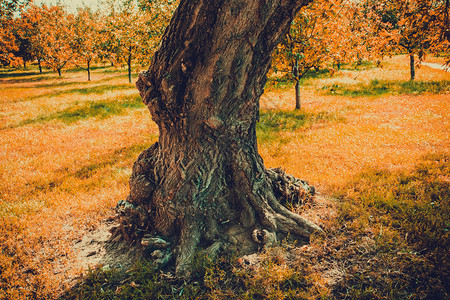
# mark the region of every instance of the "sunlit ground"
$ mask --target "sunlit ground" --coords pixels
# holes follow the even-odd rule
[[[85,72],[63,72],[62,79],[53,73],[26,75],[15,72],[9,78],[4,71],[0,80],[0,179],[0,298],[15,299],[29,297],[44,298],[64,288],[65,279],[79,272],[71,246],[84,232],[97,226],[103,219],[112,214],[112,209],[118,201],[126,198],[131,167],[138,154],[157,140],[158,131],[146,108],[140,104],[137,89],[126,81],[125,70],[103,67],[93,71],[91,82],[87,82]],[[329,94],[324,88],[334,85],[365,86],[373,80],[409,81],[408,59],[404,56],[396,56],[384,62],[382,68],[370,67],[366,70],[342,69],[331,76],[306,79],[301,87],[303,111],[313,116],[327,115],[323,121],[311,121],[308,126],[301,126],[292,130],[281,130],[277,134],[263,133],[266,138],[259,142],[259,150],[267,167],[281,167],[289,173],[308,181],[324,194],[332,195],[335,191],[343,188],[354,176],[371,169],[410,170],[424,154],[449,153],[450,114],[449,73],[424,66],[417,70],[416,81],[447,81],[447,92],[436,94],[426,93],[414,94],[388,93],[370,96],[356,97]],[[261,107],[263,112],[279,111],[290,112],[294,107],[294,91],[292,87],[271,90],[262,96]]]

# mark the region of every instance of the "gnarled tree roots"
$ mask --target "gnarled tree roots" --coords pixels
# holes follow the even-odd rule
[[[197,182],[190,175],[189,168],[185,167],[187,179],[169,182],[172,189],[168,189],[168,179],[162,180],[154,168],[157,163],[158,146],[154,145],[142,154],[135,163],[130,184],[131,191],[127,201],[119,201],[118,208],[121,225],[119,232],[126,238],[141,244],[144,250],[154,261],[157,266],[162,268],[174,264],[177,276],[187,276],[192,259],[196,251],[201,250],[210,255],[214,255],[221,251],[232,251],[244,255],[256,252],[264,247],[287,237],[300,241],[307,241],[312,233],[322,231],[318,226],[286,208],[283,203],[300,204],[314,195],[314,188],[305,182],[285,173],[280,169],[265,169],[261,163],[258,167],[262,172],[256,172],[253,179],[249,180],[250,175],[238,167],[242,162],[236,164],[230,163],[227,168],[209,170],[211,179],[221,181],[213,183]],[[227,174],[216,175],[223,169],[228,169]],[[196,166],[197,173],[201,170],[207,173],[201,166]],[[220,180],[225,177],[229,179]]]

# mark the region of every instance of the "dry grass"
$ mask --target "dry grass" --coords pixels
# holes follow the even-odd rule
[[[43,298],[53,297],[64,285],[67,279],[77,272],[71,246],[84,232],[97,226],[101,220],[108,216],[118,200],[124,199],[128,192],[128,180],[133,162],[139,153],[157,139],[157,128],[145,107],[127,109],[121,114],[114,114],[105,118],[91,117],[68,123],[55,119],[29,123],[24,122],[91,101],[112,101],[138,93],[132,85],[127,87],[126,78],[99,69],[93,72],[92,83],[85,83],[85,72],[64,73],[62,80],[51,74],[20,76],[0,79],[2,107],[0,111],[0,179],[0,299]],[[281,132],[272,140],[266,140],[258,145],[267,167],[282,167],[289,173],[309,181],[323,193],[342,191],[358,174],[369,169],[412,170],[421,156],[431,153],[449,153],[450,109],[450,94],[390,95],[371,97],[349,97],[326,95],[319,88],[323,86],[337,83],[356,84],[367,83],[374,79],[407,80],[409,75],[408,62],[406,56],[397,56],[384,63],[384,67],[365,70],[342,70],[330,78],[308,79],[302,88],[303,105],[305,112],[312,116],[327,112],[337,117]],[[294,92],[291,87],[266,93],[261,102],[262,109],[291,111],[294,106]],[[309,271],[308,284],[313,286],[317,295],[329,295],[329,290],[324,286],[344,270],[339,265],[319,273],[320,269]],[[450,80],[450,74],[423,66],[417,73],[417,80]],[[293,270],[276,264],[271,268],[287,277],[292,276]],[[301,250],[311,255],[316,251],[326,251],[318,239],[310,252]],[[254,278],[263,286],[265,281],[260,278],[261,274],[252,274],[247,278]],[[125,87],[108,91],[104,85]],[[327,217],[324,224],[332,222],[333,217]],[[275,273],[269,280],[276,282]],[[303,297],[312,297],[306,291]]]
[[[390,95],[379,97],[352,97],[328,96],[318,92],[322,86],[338,82],[352,82],[356,85],[362,82],[369,82],[375,79],[404,80],[408,78],[408,62],[405,56],[398,56],[389,60],[382,69],[377,68],[361,71],[341,71],[332,78],[310,79],[302,88],[302,105],[306,111],[314,113],[326,111],[335,113],[346,122],[329,123],[325,126],[313,126],[310,130],[294,132],[290,143],[271,148],[259,147],[267,167],[275,167],[281,164],[286,171],[325,189],[345,184],[350,178],[367,168],[381,167],[391,169],[412,167],[419,157],[427,153],[449,151],[450,121],[450,94]],[[295,105],[293,88],[279,92],[275,91],[264,95],[261,105],[262,109],[277,109],[292,110]],[[418,80],[450,80],[450,73],[428,68],[418,70]]]
[[[126,114],[103,119],[89,118],[69,124],[56,120],[1,130],[0,181],[1,198],[0,213],[2,223],[0,227],[3,249],[6,253],[1,268],[0,298],[18,299],[36,293],[36,297],[48,295],[59,289],[68,270],[61,265],[71,261],[70,246],[77,237],[88,229],[96,227],[99,221],[108,214],[117,201],[126,198],[128,190],[128,179],[135,156],[157,139],[157,127],[149,120],[146,108],[129,109]],[[79,72],[62,78],[37,81],[27,80],[35,77],[19,77],[23,82],[13,84],[3,79],[2,98],[2,127],[11,123],[17,124],[25,119],[60,111],[70,105],[88,100],[98,101],[105,99],[112,100],[120,98],[124,93],[138,95],[132,85],[127,90],[107,91],[99,95],[95,93],[86,95],[77,93],[77,89],[97,86],[99,82],[83,83]],[[125,79],[100,74],[94,78],[114,86],[126,83]],[[66,90],[72,91],[63,96],[56,94]],[[23,98],[37,95],[36,99],[28,100]]]

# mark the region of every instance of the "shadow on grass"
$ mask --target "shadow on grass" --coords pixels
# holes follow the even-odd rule
[[[351,299],[374,299],[378,298],[401,299],[447,299],[450,292],[450,284],[448,275],[450,270],[450,232],[450,184],[447,177],[450,172],[450,157],[446,154],[433,153],[422,157],[413,170],[401,171],[391,171],[380,169],[370,169],[353,178],[346,187],[341,188],[336,195],[341,199],[337,221],[345,231],[335,233],[342,235],[339,243],[329,244],[338,257],[344,255],[353,258],[347,261],[346,273],[343,279],[335,288],[337,298],[345,297]],[[342,248],[344,244],[349,245],[346,249]],[[348,242],[353,238],[353,243]]]
[[[0,83],[9,84],[19,83],[36,82],[53,79],[56,80],[60,79],[64,79],[64,77],[60,77],[56,72],[49,70],[44,71],[42,74],[36,71],[28,71],[6,70],[0,70]],[[96,71],[102,74],[122,74],[116,77],[124,78],[128,78],[127,70],[122,68],[118,68],[107,66],[94,66],[96,67],[91,67],[91,71]],[[78,68],[74,68],[72,69],[68,69],[63,71],[63,73],[87,73],[86,69]],[[87,81],[77,82],[72,82],[72,84],[77,84],[85,82],[88,83],[97,82],[99,81],[95,80],[90,82],[86,80]],[[44,87],[61,86],[57,83],[55,84],[48,84],[43,85]],[[132,74],[132,78],[137,78],[138,74]],[[37,77],[30,77],[35,76]]]
[[[267,91],[290,88],[294,86],[295,82],[290,73],[288,73],[280,77],[269,77],[265,86],[265,90]],[[308,71],[300,80],[300,85],[307,84],[307,79],[320,78],[325,78],[330,77],[331,71],[325,68],[326,69],[312,70]]]
[[[96,94],[100,95],[111,91],[119,91],[124,90],[135,89],[135,86],[131,84],[103,84],[105,85],[100,85],[83,88],[76,88],[64,90],[56,91],[51,91],[47,93],[25,97],[16,101],[19,102],[32,101],[41,98],[46,98],[62,96],[62,95],[79,94],[83,95]],[[62,83],[50,84],[44,84],[36,87],[45,88],[60,87],[74,85],[91,85],[91,82],[60,82]],[[106,81],[111,79],[105,79]]]
[[[52,95],[56,95],[77,94],[85,95],[92,94],[103,94],[107,92],[124,90],[135,89],[135,86],[130,84],[120,84],[110,85],[107,84],[103,85],[99,85],[90,87],[82,88],[76,88],[67,90],[59,91],[55,93],[52,93]]]
[[[346,120],[342,117],[339,117],[336,113],[332,113],[324,111],[323,112],[313,113],[306,112],[302,110],[289,111],[271,110],[260,110],[260,119],[257,125],[257,133],[258,141],[263,143],[265,142],[280,141],[281,138],[280,133],[284,133],[293,132],[299,130],[306,130],[311,128],[315,124],[324,124],[333,121],[341,122]]]
[[[25,120],[15,125],[7,126],[1,129],[11,129],[31,124],[44,123],[54,120],[58,120],[68,124],[76,122],[83,119],[94,118],[104,119],[114,115],[124,114],[126,110],[143,107],[144,105],[139,95],[130,95],[117,100],[92,101],[84,102],[80,104],[76,103],[76,104],[64,110],[47,115],[42,115],[35,118]]]
[[[322,90],[326,92],[326,94],[333,95],[356,97],[369,96],[378,96],[388,94],[417,94],[428,93],[435,94],[446,93],[450,91],[450,81],[445,80],[439,81],[399,81],[377,80],[373,80],[368,84],[357,84],[353,85],[341,84],[335,84],[322,87]]]
[[[57,79],[58,78],[53,75],[43,75],[38,73],[34,73],[27,76],[35,75],[39,75],[35,77],[22,78],[20,79],[8,79],[2,80],[1,79],[0,84],[9,84],[33,82],[38,82],[46,80],[55,79]],[[21,75],[17,76],[13,76],[16,77],[24,77]],[[8,76],[6,77],[10,77],[12,76]]]
[[[48,73],[50,73],[50,71],[46,71],[41,74],[39,72],[31,71],[2,71],[4,70],[0,71],[0,78],[9,78],[22,77],[38,75],[42,75]]]

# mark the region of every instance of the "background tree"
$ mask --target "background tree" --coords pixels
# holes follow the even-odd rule
[[[21,13],[19,18],[16,18],[17,27],[20,28],[19,33],[20,39],[26,42],[26,48],[22,55],[23,60],[25,61],[37,59],[40,73],[42,73],[41,61],[43,60],[44,56],[43,47],[42,32],[42,21],[44,10],[40,7],[33,4],[29,4]]]
[[[21,25],[22,29],[22,33],[30,42],[30,51],[33,58],[37,60],[40,74],[42,74],[42,63],[45,58],[44,45],[43,19],[47,13],[48,7],[41,7],[31,4],[21,13],[20,18]]]
[[[179,0],[171,1],[166,1],[158,0],[148,1],[138,0],[138,6],[141,13],[139,14],[142,19],[142,22],[146,25],[140,27],[141,31],[140,33],[143,37],[141,40],[141,45],[137,56],[137,60],[140,66],[148,66],[152,57],[156,50],[176,8],[179,4]]]
[[[328,62],[332,60],[344,61],[349,55],[352,50],[350,41],[346,43],[345,37],[351,35],[350,30],[348,14],[346,14],[345,2],[341,0],[327,0],[323,1],[317,1],[312,3],[306,7],[302,8],[292,23],[291,28],[273,54],[273,68],[276,72],[280,71],[290,73],[295,82],[295,109],[301,109],[300,88],[300,80],[312,69],[319,69],[325,67]]]
[[[106,3],[108,10],[106,19],[105,29],[101,31],[102,36],[102,49],[112,62],[122,62],[127,64],[129,82],[131,82],[132,64],[134,61],[141,66],[149,64],[152,57],[157,48],[163,33],[169,22],[178,1],[123,1],[111,0]]]
[[[113,31],[113,27],[111,25],[110,20],[110,16],[101,19],[100,22],[101,23],[99,33],[99,58],[102,60],[106,59],[110,61],[111,66],[114,66],[118,60],[119,46],[116,40],[116,37]]]
[[[29,37],[25,31],[25,24],[21,23],[21,19],[14,19],[14,27],[13,32],[17,47],[17,51],[13,51],[14,56],[21,59],[24,70],[26,67],[26,62],[31,60],[35,57],[33,57],[31,41]]]
[[[428,33],[427,38],[428,50],[432,53],[439,56],[443,54],[449,55],[450,51],[450,21],[449,17],[450,5],[450,0],[440,0],[432,1],[428,0],[421,3],[422,11],[425,11],[427,18],[419,20],[422,30],[427,30]],[[446,65],[450,67],[450,56],[447,56]]]
[[[134,165],[130,183],[129,208],[134,207],[122,223],[127,232],[141,237],[142,232],[161,237],[172,245],[157,260],[163,264],[174,254],[177,275],[186,275],[196,248],[202,248],[212,254],[224,248],[249,253],[270,242],[289,235],[294,238],[307,237],[320,228],[284,207],[279,201],[299,198],[306,194],[306,184],[279,170],[267,170],[257,152],[256,127],[259,111],[259,99],[262,94],[271,61],[271,53],[288,29],[297,10],[307,2],[295,0],[270,1],[265,0],[247,1],[243,0],[197,1],[181,0],[148,71],[140,74],[137,85],[141,95],[160,131],[159,141],[141,154]]]
[[[42,7],[44,13],[43,15],[41,32],[43,44],[43,51],[45,56],[44,61],[44,65],[58,72],[59,76],[61,76],[61,71],[73,57],[73,51],[69,44],[74,35],[73,31],[74,17],[72,14],[68,14],[62,6],[52,6],[48,7],[44,5]]]
[[[409,55],[410,61],[410,79],[415,80],[415,56],[419,58],[418,64],[425,58],[426,53],[434,48],[437,52],[448,49],[448,38],[444,38],[449,31],[448,22],[448,1],[436,0],[385,0],[381,1],[367,0],[360,3],[362,9],[365,13],[365,17],[376,24],[376,31],[382,34],[385,40],[389,41],[383,51],[387,50],[393,52],[400,50],[406,51]]]
[[[70,42],[72,50],[74,54],[74,61],[77,66],[81,67],[82,64],[86,63],[86,68],[84,68],[88,74],[88,82],[91,78],[90,76],[91,64],[95,58],[97,58],[100,51],[101,41],[99,22],[100,15],[87,7],[83,7],[78,10],[73,23],[73,35]]]
[[[115,58],[126,63],[128,68],[128,79],[131,84],[132,63],[138,54],[138,51],[142,42],[145,38],[144,33],[146,30],[143,20],[139,14],[139,11],[136,2],[132,1],[112,1],[108,3],[109,9],[109,14],[107,17],[107,29],[113,36],[112,40],[108,41],[107,47],[115,52]]]
[[[0,0],[0,63],[3,65],[17,66],[21,64],[21,60],[13,54],[19,51],[19,45],[16,39],[15,31],[15,27],[14,14],[20,11],[28,4],[28,0],[23,1],[19,0]]]

